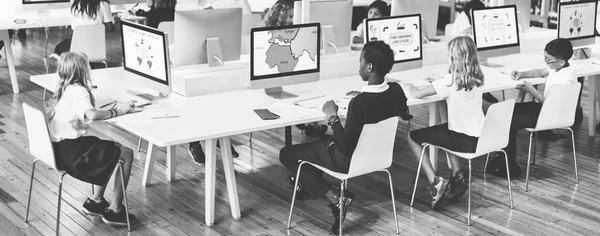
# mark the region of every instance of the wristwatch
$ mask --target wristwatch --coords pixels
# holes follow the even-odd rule
[[[332,115],[334,116],[330,116],[328,120],[328,125],[330,125],[330,126],[334,123],[338,121],[339,121],[339,117],[336,115]]]

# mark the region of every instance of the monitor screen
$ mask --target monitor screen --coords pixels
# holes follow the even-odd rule
[[[390,17],[366,19],[365,42],[372,41],[383,41],[389,45],[394,53],[395,62],[397,63],[423,59],[422,58],[422,41],[421,14],[416,14],[414,15],[396,16]]]
[[[596,22],[596,13],[597,1],[593,0],[591,1],[584,1],[560,3],[559,8],[558,33],[558,38],[573,39],[577,39],[595,37],[594,33]]]
[[[122,21],[122,39],[124,70],[165,85],[169,84],[168,80],[169,76],[168,41],[167,36],[164,32],[138,24],[127,21]]]
[[[479,51],[509,47],[519,46],[520,41],[519,40],[516,5],[510,5],[508,6],[495,7],[476,10],[472,10],[472,20],[474,40]]]
[[[295,75],[319,72],[320,66],[320,57],[319,53],[320,45],[320,23],[311,23],[309,24],[261,28],[253,28],[251,31],[251,80],[259,80],[269,78]]]

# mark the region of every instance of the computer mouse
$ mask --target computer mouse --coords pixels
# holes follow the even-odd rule
[[[14,20],[14,23],[19,24],[23,24],[27,22],[26,19],[18,18]]]

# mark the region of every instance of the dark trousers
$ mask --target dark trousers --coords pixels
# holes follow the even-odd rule
[[[517,131],[522,129],[529,128],[534,128],[537,122],[538,118],[542,105],[541,103],[533,102],[528,102],[524,103],[519,103],[515,104],[510,131],[509,138],[509,142],[505,150],[508,157],[508,161],[510,166],[517,166],[516,159],[516,151]]]
[[[300,161],[307,161],[318,165],[339,173],[348,173],[350,162],[350,158],[343,155],[336,144],[330,141],[324,140],[315,142],[300,144],[282,148],[280,152],[280,162],[295,176],[299,167]],[[301,170],[299,182],[308,194],[309,198],[315,199],[325,195],[325,193],[332,189],[332,185],[326,182],[322,177],[323,172],[311,165],[304,164]]]

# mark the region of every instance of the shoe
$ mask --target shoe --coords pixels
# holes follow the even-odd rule
[[[298,185],[296,189],[295,188],[296,194],[296,199],[299,200],[304,200],[308,198],[308,194],[304,189],[303,187],[299,182]],[[288,177],[288,181],[292,188],[295,186],[295,174],[294,176],[291,172]]]
[[[305,131],[307,127],[307,125],[303,124],[294,125],[297,127],[297,128],[303,131]]]
[[[493,175],[497,177],[501,177],[505,178],[507,177],[506,168],[506,161],[503,154],[501,153],[495,153],[490,159],[488,163],[488,165],[485,172]],[[521,171],[520,167],[516,164],[513,165],[515,166],[509,166],[510,170],[510,177],[513,178],[519,178],[521,175]]]
[[[82,210],[82,212],[86,214],[86,215],[95,216],[103,216],[103,215],[109,206],[109,204],[103,197],[100,202],[97,202],[88,198],[87,198],[83,205]]]
[[[124,208],[123,208],[118,212],[116,212],[110,208],[109,207],[103,215],[102,220],[107,224],[114,226],[127,226],[126,212]],[[131,225],[132,225],[137,221],[136,217],[132,214],[129,214],[129,220]]]
[[[449,184],[448,189],[445,193],[444,196],[447,201],[455,201],[463,195],[468,189],[469,180],[468,177],[468,173],[465,172],[467,171],[459,171],[453,176],[449,178]]]
[[[430,186],[430,192],[432,199],[431,205],[430,208],[432,209],[436,209],[442,202],[443,201],[445,192],[448,190],[448,186],[449,182],[448,179],[438,176],[436,176],[433,182]]]
[[[308,125],[305,131],[305,134],[310,137],[319,137],[324,135],[327,131],[328,130],[328,126],[326,125],[321,125],[317,128],[311,125]]]
[[[197,142],[191,142],[193,143],[189,143],[189,145],[188,152],[194,163],[195,163],[199,165],[204,165],[205,161],[205,154],[202,149],[202,146]]]
[[[574,124],[578,124],[582,122],[583,118],[583,111],[582,107],[578,107],[576,110]]]
[[[345,191],[344,194],[344,198],[338,200],[340,201],[336,204],[331,203],[328,205],[331,211],[334,218],[334,221],[331,228],[331,232],[335,234],[339,234],[339,228],[340,220],[343,222],[347,213],[347,211],[353,200],[354,196],[355,195],[349,192],[350,191]],[[340,219],[340,214],[339,210],[342,205],[343,213],[342,219]]]
[[[23,39],[25,39],[27,37],[26,30],[24,29],[19,29],[17,34],[18,38]]]
[[[492,94],[488,92],[489,93],[484,93],[482,99],[490,103],[497,103],[499,102],[497,98],[495,98]]]
[[[234,147],[235,146],[231,145],[231,149],[232,157],[235,158],[239,157],[239,152],[238,154]],[[220,148],[220,145],[218,139],[217,142],[216,147],[219,148]]]

